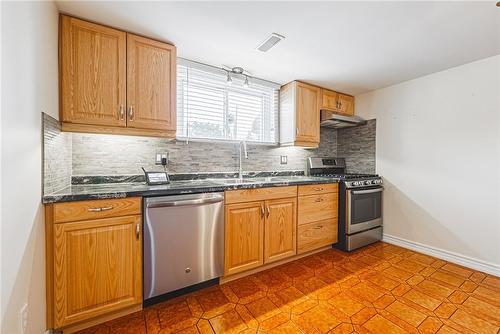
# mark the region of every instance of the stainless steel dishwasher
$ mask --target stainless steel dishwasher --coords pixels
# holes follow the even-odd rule
[[[195,194],[144,198],[144,250],[143,254],[144,264],[144,292],[143,297],[146,304],[161,295],[217,278],[223,275],[224,265],[224,193],[206,193],[202,194]]]

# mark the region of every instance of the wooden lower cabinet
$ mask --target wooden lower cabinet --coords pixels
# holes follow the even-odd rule
[[[140,223],[140,216],[130,216],[70,223],[58,224],[54,227],[55,261],[55,321],[56,328],[83,320],[142,302],[141,274],[142,270],[140,232],[136,234],[137,227]]]
[[[264,205],[261,200],[256,202],[251,202],[235,204],[230,204],[225,206],[225,275],[227,276],[258,267],[263,264],[264,250]]]
[[[296,198],[279,199],[269,200],[265,202],[266,212],[265,226],[264,233],[265,237],[264,248],[264,263],[270,263],[292,256],[296,254],[296,212],[297,202]]]
[[[103,316],[111,316],[116,312],[123,312],[126,308],[140,307],[142,300],[142,266],[141,215],[139,214],[56,223],[54,221],[55,213],[65,205],[73,209],[77,202],[50,205],[46,210],[47,268],[47,328],[65,329],[74,326],[81,326]],[[140,203],[140,199],[122,199],[110,201],[118,209],[124,207],[119,202],[129,203],[133,201]],[[102,201],[94,201],[97,208],[106,203]],[[107,214],[108,211],[96,212],[96,216]],[[91,201],[86,201],[81,204],[86,207]]]
[[[305,224],[298,226],[298,254],[304,253],[316,249],[336,243],[338,240],[338,229],[337,218],[331,219]]]

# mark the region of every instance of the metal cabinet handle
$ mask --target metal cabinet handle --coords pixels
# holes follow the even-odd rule
[[[300,134],[299,133],[299,130],[297,126],[296,131],[296,135]]]
[[[120,120],[124,120],[125,115],[124,114],[124,106],[122,105],[120,105],[119,110],[119,114]]]
[[[135,231],[136,237],[136,239],[139,240],[140,238],[140,224],[138,223],[137,222]]]
[[[377,188],[365,190],[350,190],[348,191],[354,195],[363,194],[367,194],[381,192],[385,189],[383,187],[379,187]]]
[[[263,218],[265,215],[264,206],[265,205],[261,204],[261,217]]]
[[[315,201],[317,202],[321,202],[325,200],[321,197],[317,198]]]
[[[95,212],[108,211],[113,209],[113,206],[108,206],[106,207],[92,208],[88,208],[88,211],[91,212]]]
[[[322,229],[323,227],[323,225],[318,225],[318,226],[314,228],[316,229]]]
[[[133,110],[134,108],[131,104],[129,107],[129,119],[130,121],[134,121],[134,110]]]
[[[267,217],[269,217],[270,213],[270,209],[268,204],[266,207],[267,215],[266,213]]]
[[[321,187],[319,188],[314,188],[315,191],[322,191],[325,189]]]

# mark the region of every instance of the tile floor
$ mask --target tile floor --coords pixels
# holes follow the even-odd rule
[[[499,334],[500,325],[500,278],[488,275],[415,252],[384,243],[379,243],[349,254],[332,249],[226,284],[206,289],[153,306],[142,311],[83,331],[78,334],[118,334],[217,333],[281,333],[285,334],[304,333],[483,333]]]

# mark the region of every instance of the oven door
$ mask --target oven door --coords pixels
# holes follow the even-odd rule
[[[383,187],[375,187],[377,188],[359,189],[346,189],[347,196],[346,229],[348,235],[382,225],[382,197]]]

